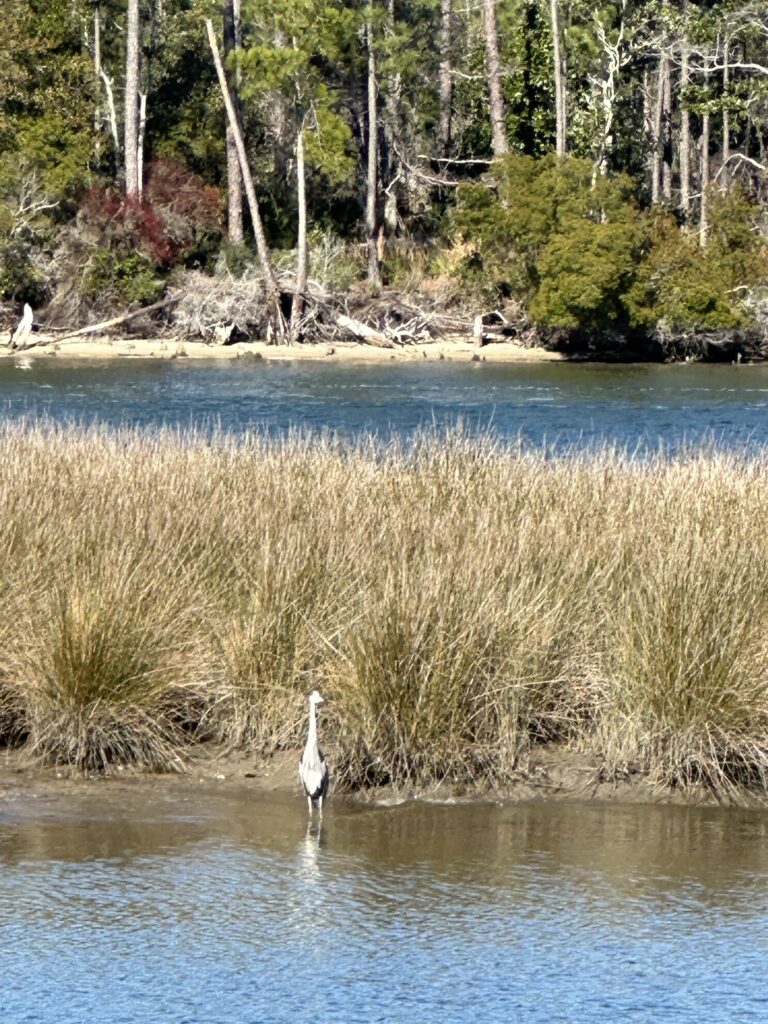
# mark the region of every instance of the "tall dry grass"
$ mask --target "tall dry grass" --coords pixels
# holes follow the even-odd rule
[[[4,424],[0,429],[0,742],[23,742],[42,758],[81,769],[107,769],[117,763],[172,770],[182,765],[188,745],[212,739],[267,751],[301,742],[306,693],[317,685],[327,699],[322,727],[337,777],[350,785],[453,780],[505,782],[535,744],[555,740],[578,744],[600,755],[608,773],[641,770],[667,786],[701,782],[724,794],[768,781],[768,541],[762,518],[768,503],[768,462],[712,451],[640,461],[611,450],[563,458],[457,434],[401,447],[296,437],[281,441]]]

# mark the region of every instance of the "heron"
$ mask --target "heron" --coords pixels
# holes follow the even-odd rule
[[[33,327],[34,317],[32,309],[28,303],[25,303],[23,309],[23,315],[12,334],[10,344],[11,349],[23,350],[25,348]]]
[[[323,699],[316,689],[308,696],[309,712],[309,727],[307,740],[299,766],[299,775],[307,796],[309,813],[311,814],[314,806],[317,806],[321,816],[323,801],[328,792],[329,780],[328,767],[324,756],[318,745],[316,711],[317,705],[323,703]]]

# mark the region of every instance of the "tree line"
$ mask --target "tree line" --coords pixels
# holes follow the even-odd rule
[[[447,273],[483,292],[510,297],[546,323],[588,325],[606,317],[617,322],[668,319],[730,327],[745,317],[743,300],[763,281],[764,206],[768,176],[768,10],[758,1],[624,0],[597,4],[574,0],[373,0],[367,4],[332,0],[7,0],[6,31],[0,41],[0,291],[7,300],[62,303],[74,289],[95,297],[111,292],[129,304],[153,298],[174,266],[238,266],[252,244],[276,306],[280,305],[275,253],[293,252],[293,304],[287,329],[298,334],[314,235],[331,234],[361,254],[359,273],[374,293],[396,277],[403,251],[426,250],[425,273]],[[657,296],[666,270],[675,285],[702,293],[665,305]],[[546,283],[571,274],[572,300]],[[611,294],[589,298],[608,273]],[[574,271],[574,257],[585,250],[593,256]]]

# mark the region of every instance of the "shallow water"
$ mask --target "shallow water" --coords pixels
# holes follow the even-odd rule
[[[143,1024],[271,1022],[552,1022],[761,1022],[768,1019],[768,997],[764,977],[768,940],[768,816],[761,812],[670,807],[543,804],[509,806],[409,804],[373,809],[332,800],[321,827],[307,828],[305,802],[297,796],[143,786],[117,794],[95,784],[78,795],[0,808],[0,1019],[6,1024]]]
[[[522,436],[532,442],[587,446],[600,442],[673,448],[683,443],[714,439],[734,448],[768,444],[768,366],[658,365],[612,366],[556,363],[512,364],[432,362],[351,364],[317,361],[276,362],[241,360],[220,364],[146,360],[87,361],[33,356],[28,370],[24,359],[0,361],[0,416],[39,416],[132,425],[219,425],[226,430],[255,429],[277,434],[292,428],[333,431],[350,437],[372,431],[385,438],[395,434],[408,436],[420,427],[464,425],[469,430],[490,429],[503,437]]]

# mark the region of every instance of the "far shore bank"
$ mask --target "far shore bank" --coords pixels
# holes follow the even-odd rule
[[[768,337],[759,331],[738,329],[684,332],[662,337],[640,335],[631,337],[609,331],[587,332],[575,329],[544,329],[516,336],[497,333],[485,334],[482,344],[465,332],[453,331],[406,343],[372,330],[380,344],[351,337],[309,340],[291,345],[252,340],[221,343],[171,335],[146,337],[110,334],[75,337],[41,331],[32,335],[24,346],[13,349],[7,344],[0,347],[0,359],[72,358],[77,359],[185,359],[215,361],[246,359],[273,361],[401,362],[438,361],[509,363],[514,362],[564,362],[621,364],[726,363],[764,363],[768,361]]]
[[[23,350],[0,349],[0,358],[17,360],[61,358],[106,359],[184,359],[214,361],[230,361],[234,360],[372,362],[454,361],[459,362],[483,361],[495,363],[565,361],[566,355],[539,347],[526,347],[510,342],[492,343],[480,347],[468,340],[447,338],[416,345],[403,345],[390,349],[354,342],[338,341],[290,345],[277,345],[264,342],[240,342],[229,345],[210,345],[203,342],[160,338],[152,339],[112,338],[107,336],[58,342],[52,337]]]

